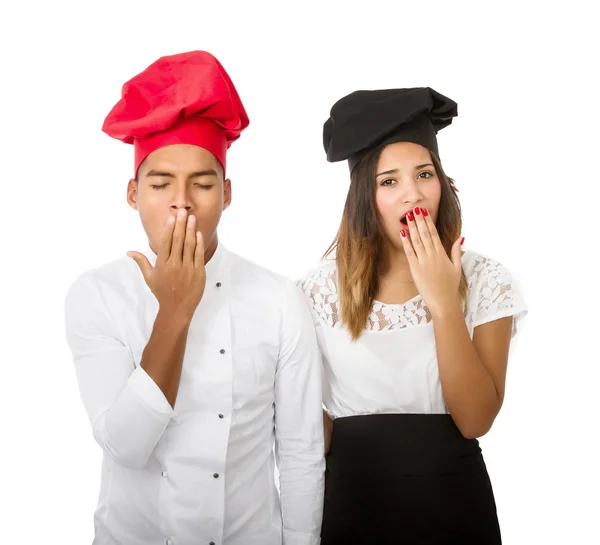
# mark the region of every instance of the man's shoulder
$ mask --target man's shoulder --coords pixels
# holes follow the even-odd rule
[[[77,275],[68,287],[67,296],[89,294],[93,292],[102,292],[107,290],[126,293],[132,289],[137,283],[138,278],[141,274],[135,262],[130,257],[121,257],[91,268],[85,270]]]
[[[255,307],[256,311],[278,320],[282,316],[291,313],[303,313],[305,305],[303,294],[295,282],[283,274],[274,271],[238,254],[230,253],[230,261],[229,265],[232,272],[231,280],[239,297]]]
[[[288,285],[292,284],[291,280],[284,275],[266,267],[258,264],[252,260],[230,251],[228,257],[230,261],[229,267],[236,282],[243,284],[246,281],[250,281],[266,287],[270,287],[276,289],[285,289]]]

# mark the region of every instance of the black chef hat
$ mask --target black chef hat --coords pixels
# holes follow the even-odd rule
[[[348,159],[350,170],[372,149],[380,145],[405,141],[420,144],[439,156],[436,135],[438,131],[451,124],[453,117],[457,116],[457,103],[430,88],[415,88],[355,91],[339,100],[332,106],[329,119],[325,123],[323,129],[323,141],[328,161],[335,162]]]

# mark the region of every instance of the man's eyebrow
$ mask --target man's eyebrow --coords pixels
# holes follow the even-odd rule
[[[172,173],[159,171],[157,170],[151,169],[146,175],[146,177],[170,177],[174,178],[175,177]]]
[[[146,177],[164,177],[175,178],[175,175],[173,173],[151,169],[146,175]],[[187,178],[210,176],[217,176],[217,172],[213,169],[209,169],[205,170],[193,172]]]
[[[216,170],[211,168],[211,169],[204,170],[191,173],[188,178],[198,177],[211,176],[217,176],[217,174]]]

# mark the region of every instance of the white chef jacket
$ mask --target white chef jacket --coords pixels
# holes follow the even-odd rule
[[[323,361],[323,391],[324,405],[331,418],[375,414],[449,414],[441,388],[432,316],[419,294],[403,304],[385,304],[379,301],[374,301],[366,327],[357,341],[353,341],[346,327],[342,326],[337,287],[337,271],[335,261],[328,258],[298,283],[304,292],[315,322]],[[514,339],[528,310],[515,281],[506,267],[494,259],[467,249],[460,260],[468,282],[468,299],[464,311],[466,324],[471,337],[476,327],[485,323],[509,316],[513,317],[512,339]]]
[[[158,386],[139,365],[159,307],[134,260],[126,257],[82,274],[69,289],[65,304],[67,340],[73,356],[81,396],[92,426],[94,437],[103,450],[101,489],[95,520],[95,545],[315,545],[320,542],[324,473],[321,384],[321,361],[311,316],[297,287],[292,282],[231,253],[221,243],[206,266],[207,287],[190,326],[177,399],[173,410]],[[280,494],[274,480],[275,460],[280,474]],[[148,248],[145,254],[153,265],[157,256]]]

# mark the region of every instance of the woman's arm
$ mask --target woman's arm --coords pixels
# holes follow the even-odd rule
[[[457,426],[465,437],[472,438],[481,437],[489,431],[503,403],[505,387],[505,382],[512,327],[512,317],[501,318],[476,327],[471,341],[458,297],[456,303],[450,306],[443,312],[433,318],[440,379],[446,404]]]

